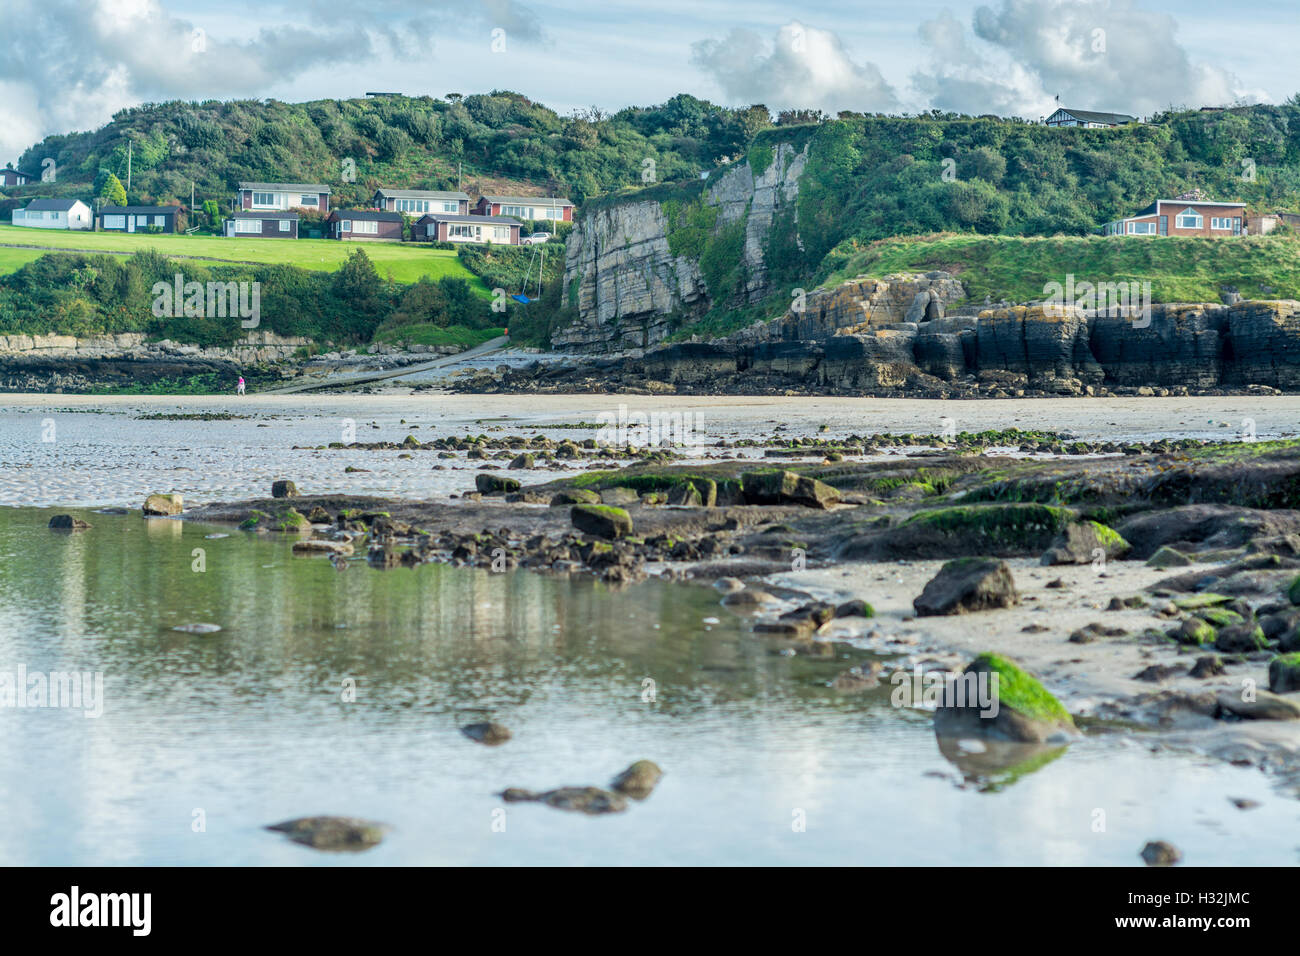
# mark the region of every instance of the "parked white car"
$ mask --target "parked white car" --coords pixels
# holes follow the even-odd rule
[[[552,234],[545,232],[535,232],[521,239],[521,244],[535,244],[544,243],[548,241],[552,238]]]

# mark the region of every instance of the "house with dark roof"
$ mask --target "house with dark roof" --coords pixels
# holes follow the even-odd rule
[[[1061,107],[1045,120],[1045,125],[1052,127],[1070,127],[1103,128],[1119,126],[1138,121],[1136,117],[1124,114],[1071,109]]]
[[[28,176],[11,167],[0,169],[0,186],[19,186],[26,185],[29,180]]]
[[[238,186],[238,209],[249,211],[288,211],[296,209],[314,211],[329,214],[331,189],[325,184],[240,182]]]
[[[417,241],[439,241],[520,245],[521,223],[516,219],[508,217],[433,213],[420,218],[412,227],[412,240]]]
[[[93,228],[94,217],[91,208],[79,200],[69,199],[34,199],[23,209],[14,209],[12,213],[12,224],[16,226],[50,229],[69,229],[88,230]]]
[[[400,213],[374,210],[341,209],[333,211],[326,221],[326,234],[328,238],[342,240],[401,241],[403,237],[403,218]]]
[[[174,233],[184,231],[184,216],[181,207],[176,205],[160,206],[111,206],[103,206],[97,215],[98,229],[105,231],[114,231],[131,233],[147,231],[151,232]]]
[[[566,198],[509,196],[503,195],[483,195],[474,205],[472,211],[475,215],[486,216],[510,216],[522,220],[538,220],[573,221],[574,204]]]
[[[299,217],[298,212],[255,212],[237,211],[224,221],[224,235],[229,238],[248,237],[298,239]]]
[[[1199,191],[1180,194],[1172,199],[1159,199],[1131,216],[1105,224],[1101,230],[1103,235],[1230,237],[1243,235],[1247,204],[1240,202],[1214,202],[1205,200]]]
[[[414,215],[445,213],[465,215],[469,213],[470,198],[465,192],[451,191],[400,190],[382,186],[376,192],[373,198],[372,205],[379,210],[399,212]]]

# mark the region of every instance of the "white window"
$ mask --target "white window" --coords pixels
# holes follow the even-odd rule
[[[555,208],[548,208],[543,210],[543,214],[540,218],[556,220],[563,218],[562,210]]]
[[[352,221],[348,220],[341,220],[341,230],[347,232],[352,231],[353,225]]]
[[[1157,232],[1156,224],[1151,222],[1128,222],[1128,234],[1137,235],[1153,235]]]
[[[469,225],[452,224],[449,228],[449,236],[457,238],[473,238],[473,227]]]
[[[1204,221],[1202,216],[1193,209],[1189,207],[1176,217],[1175,223],[1178,228],[1191,229],[1202,229]]]
[[[255,207],[274,207],[278,205],[277,200],[277,194],[270,192],[260,192],[254,191],[252,194],[252,205]]]
[[[279,232],[290,232],[291,220],[279,220]]]
[[[455,213],[459,211],[460,203],[454,200],[452,201],[443,201],[441,204],[441,211]]]
[[[235,231],[238,233],[260,233],[262,230],[262,221],[257,219],[240,218],[235,220]]]
[[[351,230],[354,234],[378,234],[378,222],[373,220],[367,221],[359,221],[352,221],[350,226]],[[347,223],[344,227],[347,228]]]
[[[166,216],[159,215],[154,217],[154,225],[160,227],[164,227]]]
[[[315,207],[318,203],[318,196],[304,194],[300,196],[300,205],[304,207]]]
[[[126,229],[126,219],[125,215],[105,215],[102,217],[103,227],[107,229]]]
[[[1211,230],[1217,230],[1230,231],[1233,227],[1233,219],[1230,217],[1211,217]]]
[[[531,207],[515,205],[502,205],[501,214],[526,219],[531,219]]]

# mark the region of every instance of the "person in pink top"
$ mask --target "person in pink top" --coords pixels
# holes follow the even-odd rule
[[[237,395],[245,395],[246,384],[244,379],[241,375],[238,379],[237,388]]]

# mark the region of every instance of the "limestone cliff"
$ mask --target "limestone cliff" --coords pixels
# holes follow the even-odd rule
[[[631,200],[583,213],[567,241],[564,283],[565,306],[577,312],[576,320],[552,333],[552,346],[564,350],[602,352],[645,348],[661,342],[671,330],[673,319],[698,317],[716,305],[741,306],[757,302],[770,292],[767,248],[773,228],[792,228],[798,243],[794,206],[808,153],[785,143],[774,145],[768,165],[757,173],[747,160],[716,176],[696,200],[707,214],[704,240],[736,234],[740,269],[736,288],[711,288],[700,262],[699,249],[681,250],[682,242],[673,242],[684,214],[679,204],[655,200]]]

